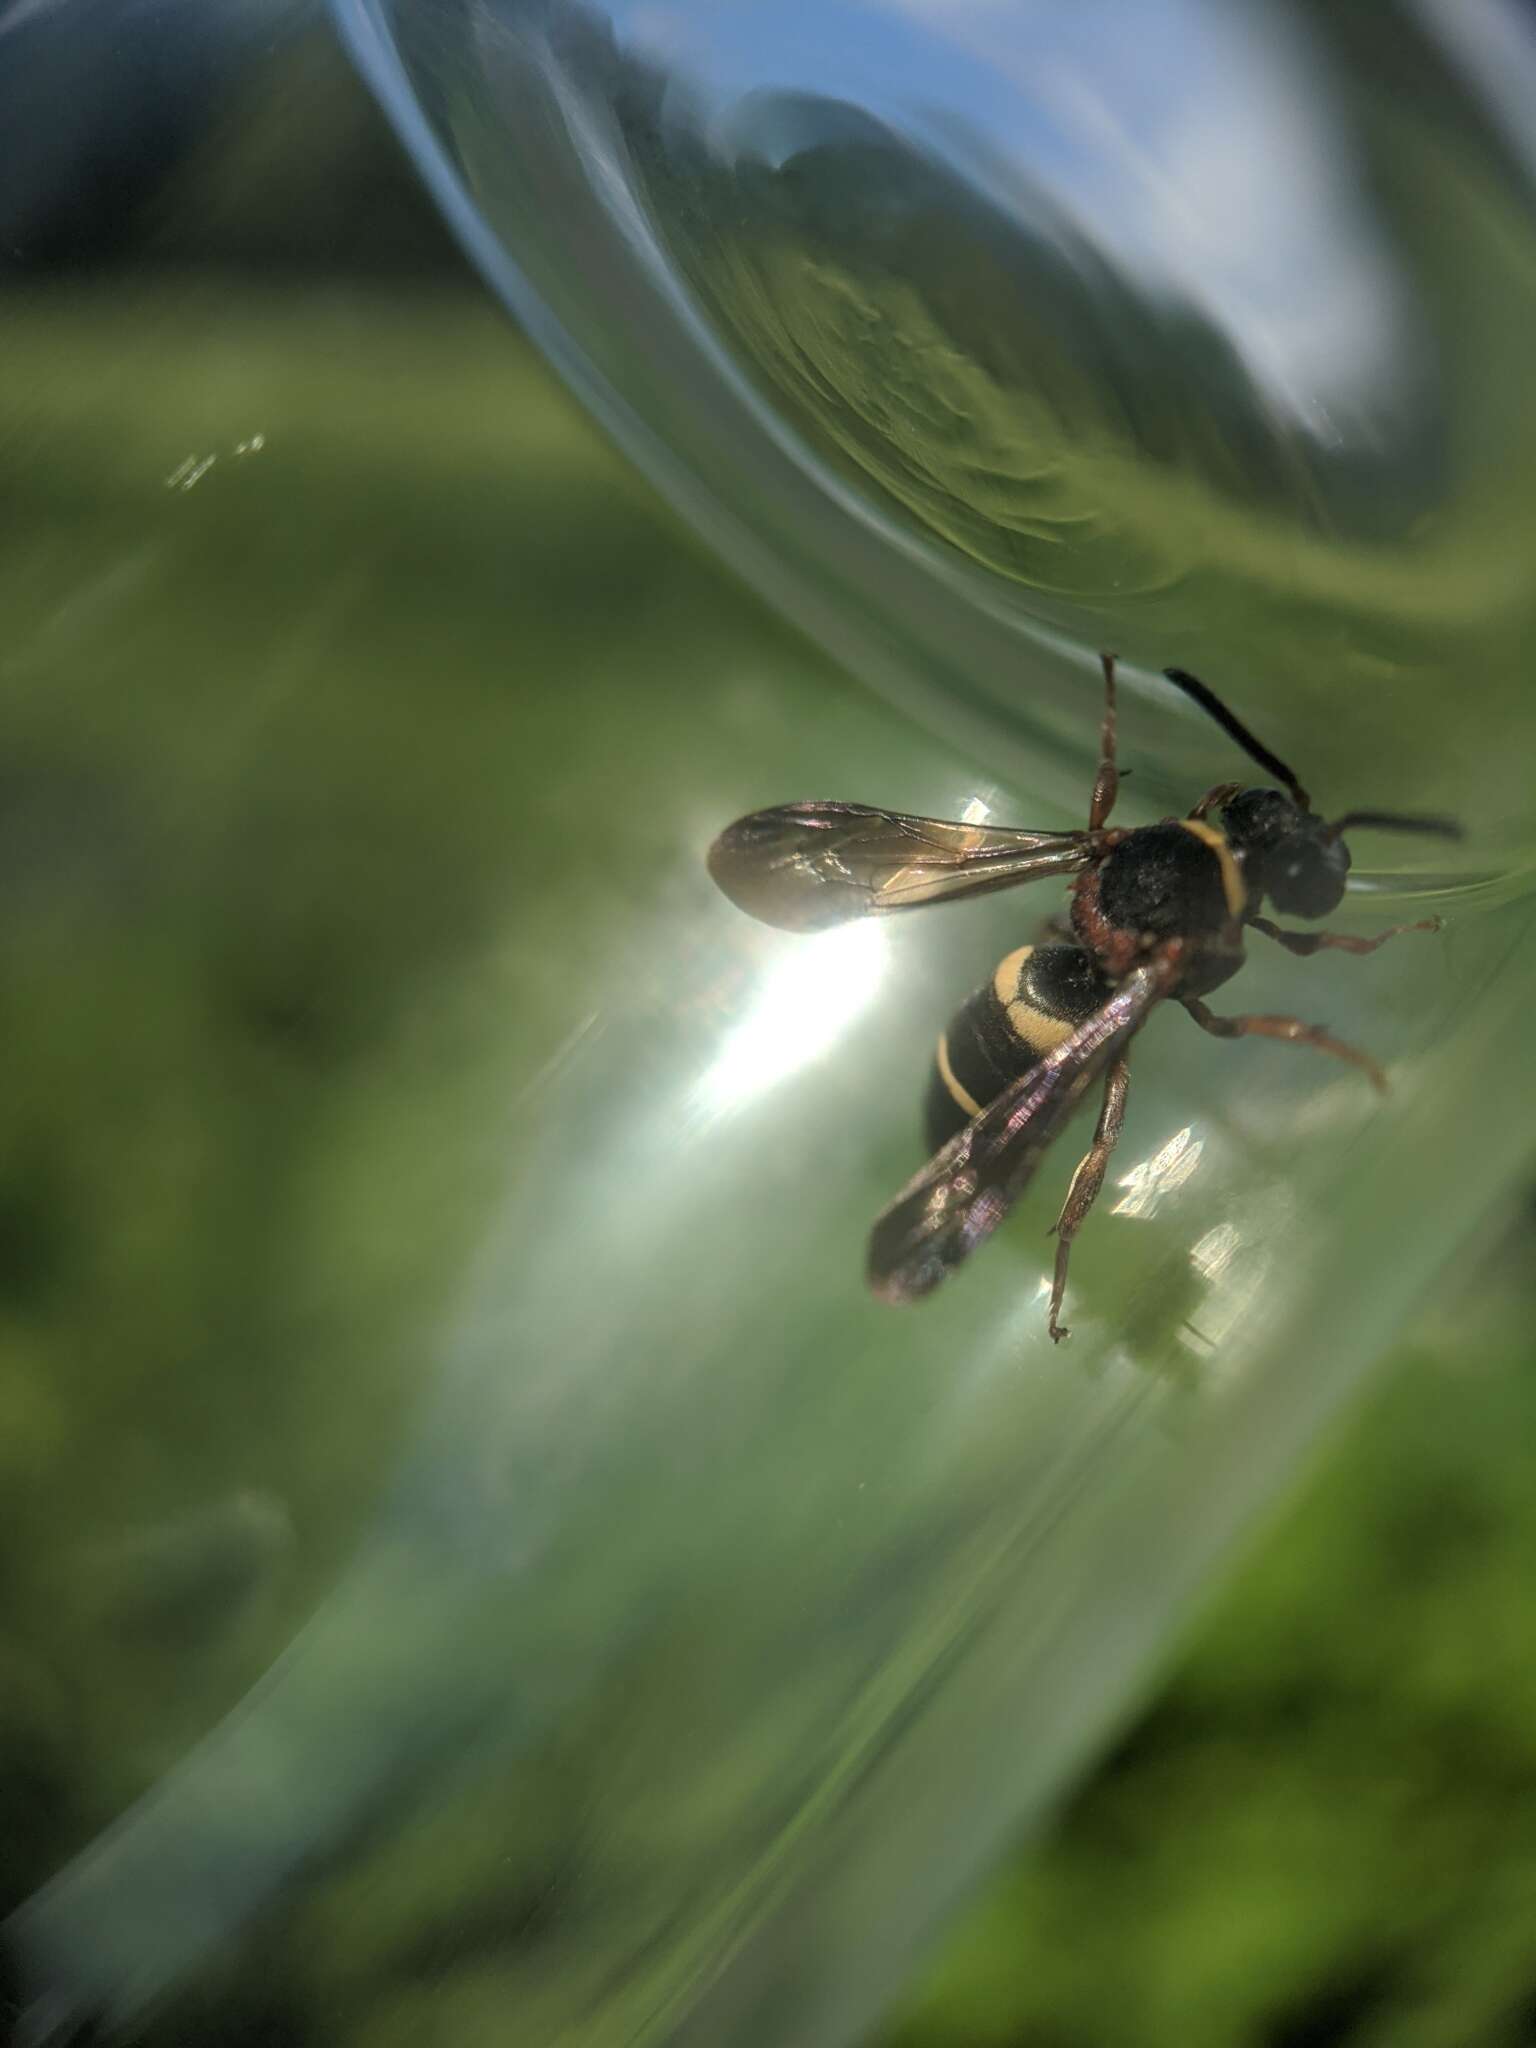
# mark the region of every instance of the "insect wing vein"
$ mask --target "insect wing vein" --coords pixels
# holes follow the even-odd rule
[[[1093,859],[1087,834],[977,825],[888,812],[868,806],[831,801],[794,803],[744,816],[720,835],[710,850],[709,867],[716,884],[740,908],[770,925],[801,932],[813,931],[869,914],[885,914],[1079,871]]]

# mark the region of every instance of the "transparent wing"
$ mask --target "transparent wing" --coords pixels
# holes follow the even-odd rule
[[[798,932],[814,931],[870,914],[886,913],[1081,871],[1092,859],[1088,833],[1048,832],[951,822],[895,813],[851,803],[807,801],[749,814],[726,829],[709,850],[709,869],[718,886],[739,907],[769,925]]]
[[[903,1304],[927,1294],[991,1234],[1027,1186],[1045,1152],[1083,1096],[1178,978],[1172,957],[1159,956],[1134,970],[1098,1012],[999,1096],[934,1156],[876,1221],[869,1242],[868,1275],[871,1288],[885,1300]]]

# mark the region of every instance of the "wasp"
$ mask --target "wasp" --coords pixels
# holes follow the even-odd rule
[[[876,1220],[869,1240],[868,1279],[875,1294],[897,1304],[925,1297],[991,1235],[1030,1183],[1046,1151],[1085,1096],[1102,1080],[1102,1103],[1092,1143],[1077,1166],[1052,1234],[1057,1240],[1048,1311],[1049,1335],[1059,1342],[1072,1244],[1101,1189],[1126,1110],[1129,1044],[1159,1004],[1175,1000],[1203,1030],[1219,1038],[1266,1037],[1309,1047],[1351,1064],[1384,1091],[1386,1074],[1371,1056],[1290,1015],[1213,1013],[1204,1000],[1241,968],[1246,934],[1256,932],[1304,958],[1329,949],[1363,956],[1403,933],[1439,929],[1437,917],[1368,936],[1287,930],[1262,914],[1266,902],[1282,915],[1321,920],[1341,904],[1351,863],[1345,833],[1359,828],[1460,838],[1455,820],[1359,808],[1325,821],[1297,777],[1200,679],[1177,667],[1163,673],[1281,787],[1217,783],[1185,815],[1125,829],[1108,823],[1118,794],[1116,656],[1105,652],[1102,740],[1085,831],[1041,831],[929,819],[846,802],[798,801],[744,816],[716,838],[708,857],[712,879],[737,906],[768,925],[800,933],[1056,877],[1073,877],[1066,914],[1052,923],[1047,941],[1012,950],[938,1037],[925,1119],[933,1156]]]

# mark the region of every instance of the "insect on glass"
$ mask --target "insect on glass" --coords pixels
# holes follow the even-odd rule
[[[1203,999],[1239,970],[1246,931],[1257,931],[1304,958],[1326,948],[1365,955],[1401,932],[1437,929],[1434,917],[1367,937],[1286,930],[1261,914],[1266,901],[1284,915],[1322,919],[1342,901],[1350,859],[1344,835],[1353,827],[1460,837],[1453,820],[1362,809],[1324,821],[1296,777],[1198,678],[1174,667],[1165,676],[1212,717],[1281,788],[1216,784],[1184,816],[1130,829],[1107,824],[1117,795],[1115,656],[1105,653],[1103,736],[1086,831],[1049,832],[941,821],[841,802],[796,802],[751,814],[726,828],[709,852],[713,880],[739,908],[770,925],[800,933],[1052,877],[1075,876],[1061,937],[1011,952],[939,1036],[926,1109],[933,1157],[875,1222],[869,1243],[868,1276],[875,1293],[897,1304],[923,1297],[990,1235],[1031,1180],[1040,1159],[1085,1095],[1103,1079],[1102,1106],[1091,1146],[1076,1168],[1054,1232],[1057,1246],[1048,1315],[1051,1338],[1059,1340],[1071,1244],[1099,1191],[1125,1115],[1128,1043],[1160,1001],[1175,999],[1204,1030],[1218,1037],[1266,1036],[1312,1047],[1355,1065],[1381,1090],[1387,1080],[1372,1057],[1289,1015],[1215,1015]]]

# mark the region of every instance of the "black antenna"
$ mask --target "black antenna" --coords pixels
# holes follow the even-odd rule
[[[1163,674],[1212,717],[1227,734],[1264,769],[1285,785],[1298,807],[1304,812],[1311,810],[1311,799],[1292,770],[1262,744],[1202,681],[1181,668],[1166,668]]]
[[[1336,838],[1347,830],[1357,827],[1395,831],[1459,840],[1465,836],[1463,827],[1455,820],[1442,816],[1416,816],[1371,810],[1358,810],[1347,813],[1328,827],[1329,839]]]

